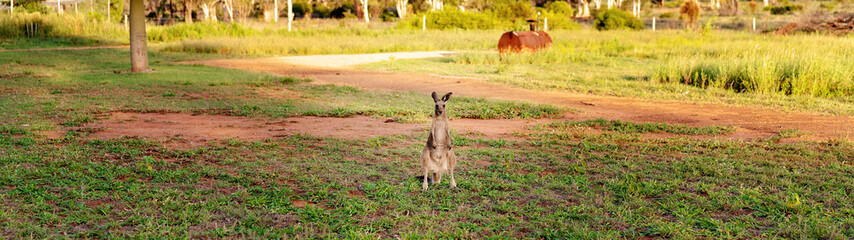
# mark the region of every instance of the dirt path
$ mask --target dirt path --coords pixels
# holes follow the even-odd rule
[[[205,145],[212,141],[231,139],[247,141],[255,141],[280,138],[297,134],[306,134],[318,137],[332,137],[344,139],[363,139],[400,134],[426,133],[430,124],[399,123],[363,116],[344,118],[318,117],[295,117],[271,121],[242,117],[218,115],[195,115],[183,113],[148,113],[114,112],[98,117],[97,122],[86,124],[82,127],[70,130],[86,131],[91,133],[86,138],[106,140],[122,137],[139,137],[162,142],[168,147],[185,149]],[[488,139],[507,138],[515,138],[512,134],[516,131],[522,131],[530,125],[546,122],[548,120],[489,120],[455,119],[450,122],[459,134]],[[55,132],[52,138],[61,138],[64,132]]]
[[[696,126],[719,125],[737,126],[741,129],[734,134],[736,138],[749,138],[773,136],[786,129],[796,129],[806,133],[800,140],[854,139],[854,118],[847,116],[835,116],[815,113],[793,112],[788,113],[770,109],[751,107],[744,107],[665,101],[655,101],[551,91],[537,91],[489,83],[476,79],[449,77],[442,77],[411,73],[394,73],[367,71],[348,68],[334,68],[294,65],[289,58],[266,58],[262,59],[229,59],[191,62],[220,67],[270,72],[281,75],[313,78],[316,84],[331,84],[352,86],[364,88],[397,91],[414,91],[428,94],[433,91],[440,92],[452,91],[457,95],[509,100],[518,100],[559,105],[576,108],[583,111],[568,117],[575,120],[601,118],[640,122],[655,122],[678,123]],[[314,56],[329,61],[343,56],[328,57]],[[343,57],[359,59],[359,55],[348,55]],[[334,61],[352,61],[339,59]]]
[[[119,46],[104,46],[82,47],[73,47],[51,48],[46,48],[24,49],[0,49],[0,52],[14,52],[35,51],[43,51],[64,50],[77,50],[96,49],[117,48],[129,48],[129,46],[127,45],[121,45]]]

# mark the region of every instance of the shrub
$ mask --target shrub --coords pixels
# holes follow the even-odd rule
[[[315,13],[317,14],[319,18],[330,18],[331,16],[331,9],[330,9],[326,6],[322,4],[315,4],[313,8]]]
[[[633,29],[637,30],[645,28],[641,20],[624,11],[617,9],[610,9],[608,10],[597,14],[594,25],[597,30]]]
[[[675,14],[671,12],[666,12],[659,15],[660,20],[661,19],[671,19],[675,18]]]
[[[29,0],[26,0],[22,1],[15,1],[17,5],[24,9],[26,12],[33,13],[39,13],[46,14],[52,11],[52,10],[45,5],[40,2],[41,1]]]
[[[255,31],[242,26],[236,23],[229,24],[225,23],[196,23],[192,24],[181,23],[170,26],[160,27],[152,27],[147,30],[147,38],[151,41],[170,41],[188,39],[199,39],[207,37],[220,36],[247,36],[252,35]]]
[[[791,4],[789,3],[785,3],[784,5],[780,6],[768,6],[764,8],[765,11],[769,11],[772,15],[779,15],[790,14],[796,11],[799,11],[803,9],[802,5]]]
[[[380,16],[380,19],[385,22],[389,22],[394,21],[397,17],[398,15],[393,11],[387,10],[389,9],[384,9],[384,10]]]
[[[484,29],[507,28],[511,27],[511,22],[498,19],[488,13],[464,12],[453,8],[449,8],[441,11],[431,12],[426,13],[427,17],[427,27],[430,29]],[[421,29],[422,15],[408,18],[398,24],[398,28],[411,29]]]
[[[311,15],[313,11],[313,9],[312,5],[308,2],[303,0],[299,0],[292,3],[292,10],[294,14],[294,16],[297,16],[305,18],[311,18]],[[287,14],[287,11],[285,11],[285,14]]]
[[[828,11],[833,11],[833,10],[836,6],[835,4],[831,3],[822,3],[821,2],[820,7],[827,10]]]
[[[560,13],[552,12],[548,11],[543,13],[543,17],[548,18],[548,25],[549,29],[564,29],[573,30],[581,28],[580,24],[571,19],[572,14],[567,15]]]
[[[344,2],[343,4],[335,8],[330,12],[330,16],[334,18],[344,18],[353,15],[354,9],[352,3],[348,2]]]
[[[698,3],[694,0],[689,0],[684,2],[680,8],[680,18],[685,22],[687,26],[693,27],[698,19],[700,15],[700,7]]]
[[[560,1],[557,1],[549,3],[546,6],[546,11],[552,13],[556,15],[562,15],[566,17],[570,17],[574,15],[575,11],[574,10],[567,2]]]
[[[535,8],[531,5],[529,1],[525,0],[512,0],[508,1],[501,1],[493,4],[488,10],[497,18],[504,19],[509,19],[513,21],[520,20],[526,20],[532,18],[536,16],[536,12]]]

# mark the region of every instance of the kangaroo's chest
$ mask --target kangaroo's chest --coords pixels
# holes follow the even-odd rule
[[[435,146],[444,146],[446,147],[450,145],[449,126],[446,124],[438,124],[434,122],[431,128],[431,132],[433,136],[433,139]]]

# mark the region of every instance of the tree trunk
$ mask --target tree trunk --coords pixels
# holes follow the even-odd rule
[[[360,0],[363,6],[363,14],[365,22],[368,23],[370,22],[370,19],[368,5],[368,0]]]
[[[148,72],[148,62],[145,23],[144,7],[143,0],[130,0],[130,4],[129,8],[130,14],[130,20],[129,28],[132,71],[135,72]]]
[[[193,23],[192,14],[192,8],[190,1],[185,0],[184,3],[184,12],[185,22],[188,23]]]
[[[576,17],[590,17],[590,13],[588,0],[579,0],[579,9],[577,14]]]
[[[396,8],[400,19],[404,19],[407,13],[407,8],[408,0],[396,0]]]
[[[292,0],[288,0],[287,4],[288,14],[288,31],[290,32],[292,29],[292,24],[294,16],[293,11],[292,4]]]

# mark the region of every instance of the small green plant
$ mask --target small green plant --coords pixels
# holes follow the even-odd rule
[[[594,22],[594,26],[596,29],[601,31],[606,30],[628,29],[639,30],[644,29],[644,25],[641,20],[633,16],[629,13],[618,9],[610,9],[597,14]]]

